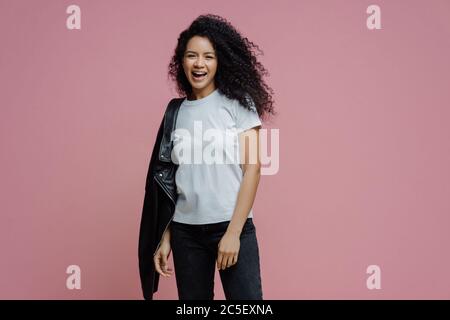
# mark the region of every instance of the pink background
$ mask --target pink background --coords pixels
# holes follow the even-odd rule
[[[450,299],[450,169],[450,120],[450,1],[407,1],[201,1],[13,1],[0,0],[0,103],[1,107],[0,212],[0,299],[141,299],[137,259],[138,230],[143,201],[146,170],[160,120],[169,99],[176,96],[174,85],[167,80],[167,67],[179,34],[201,13],[215,13],[225,17],[265,51],[261,59],[271,74],[267,81],[274,90],[278,117],[264,127],[280,129],[280,169],[277,175],[262,177],[254,208],[255,220],[260,248],[264,299]],[[65,9],[73,3],[81,7],[82,30],[67,30]],[[382,30],[366,29],[367,7],[374,3],[381,7]],[[66,289],[66,267],[72,264],[81,266],[81,290]],[[366,289],[366,268],[373,263],[381,267],[381,290]],[[155,299],[177,299],[175,278],[162,279]],[[219,278],[216,273],[216,299],[224,298]]]

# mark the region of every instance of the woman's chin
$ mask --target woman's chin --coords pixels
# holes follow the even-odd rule
[[[210,83],[204,82],[190,82],[191,86],[194,88],[198,89],[202,89],[206,88],[209,84]]]

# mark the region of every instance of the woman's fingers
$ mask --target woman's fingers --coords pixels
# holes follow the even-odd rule
[[[161,257],[161,269],[164,273],[166,276],[170,276],[172,273],[172,269],[168,268],[168,261],[167,256],[163,255]]]
[[[160,266],[160,254],[158,251],[157,253],[154,257],[154,261],[155,269],[158,273],[162,275],[163,273]]]
[[[228,268],[232,266],[233,265],[233,261],[234,255],[230,255],[228,258],[226,268]]]
[[[219,270],[223,270],[232,266],[236,264],[237,262],[238,256],[237,252],[236,254],[224,254],[219,252],[217,260],[217,266]]]
[[[223,270],[227,268],[229,257],[227,254],[222,261],[221,268]]]
[[[236,264],[237,262],[237,254],[233,254],[228,257],[228,261],[226,267],[228,268]]]
[[[161,275],[165,277],[170,276],[173,272],[173,270],[169,268],[168,269],[167,257],[159,251],[158,251],[154,258],[155,270]]]
[[[235,256],[234,254],[232,258],[231,265],[229,266],[235,265],[237,263],[237,259],[238,255],[236,253]]]
[[[224,257],[222,253],[219,250],[217,261],[217,267],[220,271],[222,263]]]

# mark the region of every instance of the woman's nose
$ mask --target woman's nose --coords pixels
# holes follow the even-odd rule
[[[204,63],[203,64],[203,60],[199,59],[196,59],[194,65],[197,67],[202,67]]]

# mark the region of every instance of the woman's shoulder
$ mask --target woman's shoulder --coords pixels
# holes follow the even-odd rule
[[[180,105],[185,99],[185,97],[176,97],[174,98],[173,98],[168,102],[165,110],[165,114],[172,109]]]

